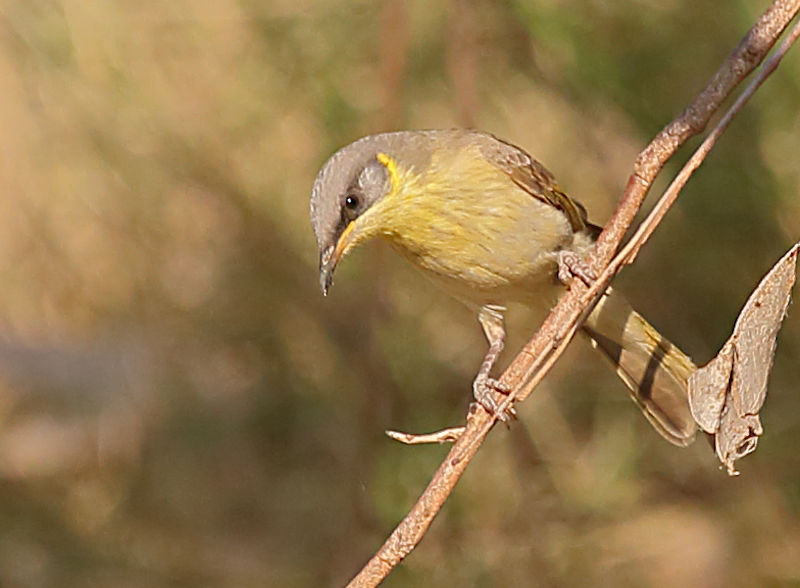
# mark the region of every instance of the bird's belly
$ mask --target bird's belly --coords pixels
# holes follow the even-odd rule
[[[450,162],[444,177],[429,171],[425,179],[425,190],[408,190],[401,198],[402,206],[396,204],[385,211],[383,234],[401,254],[459,298],[481,304],[490,303],[527,302],[536,297],[530,291],[542,284],[552,284],[557,266],[555,252],[572,245],[574,233],[565,214],[550,204],[536,198],[513,184],[505,173],[481,159],[470,158],[462,162]]]
[[[543,286],[551,287],[555,285],[555,255],[540,254],[533,259],[505,256],[501,260],[493,256],[471,255],[469,251],[453,255],[445,259],[435,256],[425,256],[412,259],[417,267],[452,295],[465,301],[479,305],[489,304],[504,305],[514,302],[527,302],[539,295]]]
[[[459,222],[458,212],[436,215],[436,220],[416,229],[417,234],[425,233],[421,241],[394,241],[393,245],[404,256],[452,295],[473,304],[490,304],[505,305],[512,302],[528,303],[541,297],[543,287],[553,290],[557,265],[555,252],[564,247],[568,247],[572,239],[572,233],[564,216],[560,211],[529,198],[525,204],[534,210],[515,210],[513,216],[502,209],[485,209],[477,222],[467,223]]]

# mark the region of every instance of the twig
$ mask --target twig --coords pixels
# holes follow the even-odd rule
[[[384,431],[386,435],[399,442],[410,445],[423,444],[455,442],[463,433],[466,428],[462,426],[449,428],[426,434],[414,434],[391,430]]]
[[[797,22],[778,48],[764,63],[756,77],[751,81],[680,171],[627,244],[619,254],[625,264],[631,264],[673,203],[688,180],[700,165],[718,140],[722,135],[731,121],[762,84],[775,70],[784,56],[800,35],[800,22]]]
[[[623,265],[632,263],[640,249],[661,221],[690,177],[703,161],[732,120],[767,77],[773,73],[785,54],[800,34],[800,21],[772,56],[767,60],[756,78],[750,83],[701,144],[680,171],[626,245],[608,264],[590,288],[586,289],[580,299],[582,311],[580,315],[580,320],[589,314],[594,303]],[[566,347],[582,321],[566,323],[554,342],[554,351],[551,356],[543,360],[542,368],[537,370],[526,382],[524,388],[510,401],[520,401],[526,398],[549,370]],[[741,43],[737,50],[742,48]]]
[[[589,261],[600,277],[589,289],[577,279],[570,290],[552,310],[540,329],[519,353],[504,373],[500,380],[513,391],[500,404],[500,410],[527,397],[563,351],[585,316],[621,266],[623,258],[618,257],[614,268],[609,265],[656,176],[666,162],[687,139],[703,130],[713,114],[730,93],[761,61],[800,9],[800,0],[776,0],[761,17],[719,69],[704,90],[683,113],[663,129],[638,157],[619,205],[600,236]],[[382,546],[348,585],[353,588],[377,586],[402,559],[406,557],[421,539],[496,420],[494,416],[473,403],[467,419],[467,425],[418,500]]]

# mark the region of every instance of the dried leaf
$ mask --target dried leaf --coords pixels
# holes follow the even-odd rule
[[[703,430],[710,433],[715,433],[719,427],[726,396],[731,382],[731,374],[733,367],[733,345],[729,339],[716,356],[707,365],[695,371],[689,379],[689,392],[690,406],[694,419]]]
[[[765,400],[768,380],[776,347],[776,338],[789,304],[791,291],[796,278],[796,263],[800,242],[785,254],[762,280],[752,294],[740,313],[731,336],[714,359],[694,373],[689,380],[689,401],[693,416],[702,429],[715,435],[717,456],[731,475],[737,474],[733,463],[756,449],[758,437],[764,432],[758,414]]]

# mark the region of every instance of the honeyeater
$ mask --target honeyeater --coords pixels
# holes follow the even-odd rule
[[[600,229],[588,223],[585,209],[562,191],[551,174],[523,150],[486,133],[460,129],[393,132],[368,136],[340,149],[324,164],[315,181],[310,199],[310,214],[320,253],[320,282],[324,294],[331,286],[334,269],[343,257],[356,246],[376,236],[383,239],[446,290],[476,310],[490,347],[473,383],[475,398],[489,409],[494,407],[491,390],[503,389],[489,374],[505,343],[504,312],[509,304],[552,305],[569,275],[580,275],[580,268]],[[671,442],[682,447],[692,442],[697,428],[687,401],[687,378],[696,368],[689,358],[656,331],[617,291],[609,288],[581,327],[597,348],[612,361],[635,401],[658,432]]]

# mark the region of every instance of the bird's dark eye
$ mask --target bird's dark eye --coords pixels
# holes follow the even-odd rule
[[[351,194],[346,196],[344,203],[346,208],[351,211],[355,211],[359,207],[360,203],[360,199],[357,195]]]
[[[347,194],[344,200],[344,206],[343,215],[347,221],[354,221],[360,214],[361,202],[361,198],[355,194]]]

